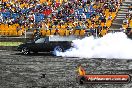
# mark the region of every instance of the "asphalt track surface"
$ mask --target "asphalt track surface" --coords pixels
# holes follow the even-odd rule
[[[102,74],[100,73],[107,74],[128,74],[132,75],[132,60],[120,59],[106,59],[100,58],[96,59],[80,58],[73,58],[59,57],[53,56],[48,53],[41,53],[37,54],[23,55],[20,53],[16,51],[0,51],[0,88],[132,88],[132,82],[123,84],[98,84],[86,84],[82,85],[78,84],[76,80],[77,76],[77,71],[76,73],[77,66],[78,64],[82,64],[82,65],[89,74]]]

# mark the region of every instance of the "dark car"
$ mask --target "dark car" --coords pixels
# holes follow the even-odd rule
[[[70,38],[66,37],[68,38],[64,37],[54,36],[48,36],[50,37],[40,38],[39,39],[34,41],[28,42],[24,44],[19,45],[17,49],[19,51],[26,55],[26,54],[30,54],[28,53],[32,52],[36,53],[41,52],[49,52],[53,51],[53,54],[57,54],[55,52],[57,51],[62,52],[66,51],[65,50],[70,48],[71,46],[72,40],[76,38],[71,38],[73,37]]]

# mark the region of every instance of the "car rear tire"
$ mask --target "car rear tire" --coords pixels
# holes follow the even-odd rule
[[[61,46],[58,46],[54,47],[53,55],[57,55],[57,52],[64,52],[64,48]]]
[[[22,51],[22,54],[26,55],[30,53],[29,49],[27,47],[23,47],[21,53]]]

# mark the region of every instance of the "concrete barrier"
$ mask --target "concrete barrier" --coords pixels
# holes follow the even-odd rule
[[[30,40],[29,38],[25,38],[15,37],[0,37],[0,42],[26,42]],[[0,46],[0,50],[11,50],[9,51],[13,50],[17,50],[17,46]]]
[[[0,46],[0,50],[6,50],[13,51],[11,50],[16,51],[17,50],[17,46]]]
[[[9,37],[0,37],[0,42],[25,42],[29,40],[29,38],[21,38]]]

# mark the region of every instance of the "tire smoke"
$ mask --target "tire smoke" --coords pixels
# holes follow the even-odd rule
[[[58,51],[57,56],[68,57],[72,57],[89,58],[108,58],[113,59],[111,58],[126,59],[132,59],[132,40],[128,38],[126,34],[121,32],[116,32],[118,33],[109,33],[103,37],[99,38],[94,38],[93,36],[87,37],[84,38],[80,40],[81,39],[75,40],[73,42],[73,47],[72,47],[64,52],[59,52]]]

